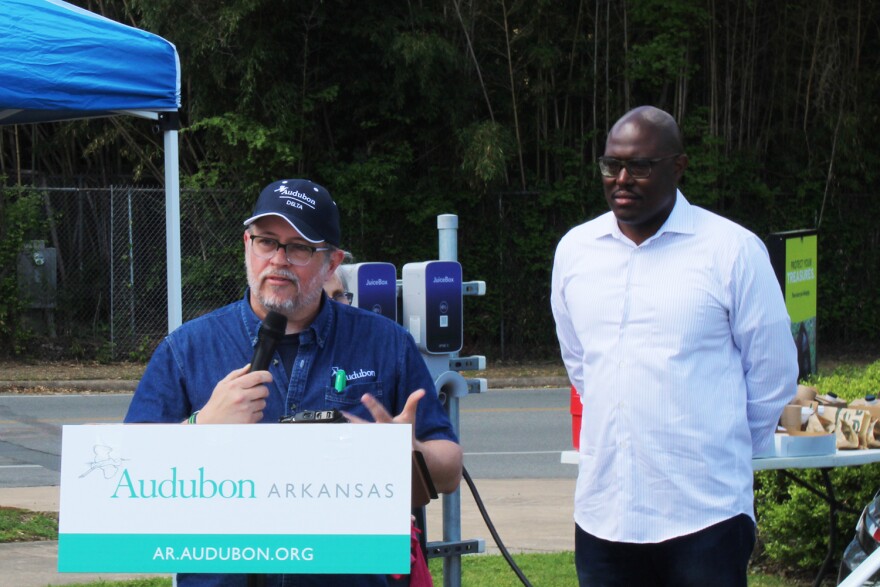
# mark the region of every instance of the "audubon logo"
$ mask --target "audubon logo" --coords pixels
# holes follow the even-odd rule
[[[307,205],[311,208],[314,209],[316,205],[316,201],[312,198],[301,192],[291,189],[285,185],[281,185],[274,191],[289,199],[284,203],[287,205],[302,209],[301,203]]]
[[[371,370],[360,369],[360,370],[350,373],[346,374],[346,380],[351,381],[366,377],[375,377],[376,375],[375,371]]]
[[[256,486],[253,480],[245,479],[235,480],[231,479],[215,480],[206,476],[205,467],[199,467],[197,477],[183,477],[178,475],[177,467],[171,467],[169,477],[158,479],[151,478],[141,479],[132,476],[127,468],[123,469],[120,479],[111,498],[148,499],[172,499],[176,498],[187,499],[255,499]]]

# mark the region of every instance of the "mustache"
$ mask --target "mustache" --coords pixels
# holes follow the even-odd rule
[[[634,193],[631,189],[623,188],[618,188],[613,191],[611,195],[614,197],[622,193],[634,197],[639,197],[638,195]]]
[[[259,275],[259,280],[262,281],[269,277],[279,277],[290,280],[294,285],[299,286],[299,280],[297,276],[290,271],[282,269],[274,269],[269,268]]]

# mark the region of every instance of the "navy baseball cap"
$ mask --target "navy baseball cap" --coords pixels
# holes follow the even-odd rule
[[[339,248],[341,239],[340,225],[338,208],[325,188],[309,180],[303,179],[288,179],[275,181],[262,189],[252,214],[243,224],[248,225],[265,216],[277,216],[285,220],[308,241],[314,243],[325,242]]]

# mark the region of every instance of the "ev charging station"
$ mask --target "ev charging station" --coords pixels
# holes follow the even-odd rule
[[[465,379],[458,371],[484,370],[487,364],[484,356],[459,357],[463,343],[463,295],[485,295],[487,285],[482,281],[464,282],[462,268],[457,259],[458,216],[450,213],[437,216],[439,256],[437,260],[409,263],[403,266],[401,280],[385,283],[394,272],[394,266],[389,263],[363,263],[339,267],[344,273],[349,290],[354,293],[353,305],[389,316],[375,307],[393,308],[396,321],[396,297],[402,296],[402,324],[412,335],[434,380],[437,392],[456,434],[460,439],[459,400],[470,393],[486,392],[487,383],[485,378]],[[485,552],[485,541],[481,539],[461,540],[461,489],[443,496],[443,541],[428,543],[428,558],[443,558],[444,587],[461,587],[461,555]],[[390,288],[393,303],[386,306]],[[381,289],[381,302],[378,297]]]
[[[404,326],[410,333],[423,354],[446,354],[459,352],[463,344],[462,285],[462,267],[457,261],[427,261],[407,264],[403,267],[402,276],[403,306]]]
[[[352,305],[380,314],[396,322],[397,318],[397,275],[395,265],[385,262],[365,262],[348,265],[340,265],[337,269],[346,285],[348,290],[353,293]]]

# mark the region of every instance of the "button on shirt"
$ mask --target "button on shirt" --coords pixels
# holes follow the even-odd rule
[[[564,362],[583,404],[578,477],[575,499],[575,521],[586,532],[610,541],[651,543],[689,534],[744,512],[753,517],[752,456],[769,446],[781,409],[795,394],[797,378],[796,352],[782,295],[763,243],[751,232],[717,215],[689,204],[679,191],[672,213],[657,233],[638,247],[621,232],[611,212],[573,229],[558,243],[553,270],[551,302]]]
[[[399,414],[413,391],[422,388],[427,392],[419,402],[416,417],[415,436],[421,440],[457,440],[438,398],[431,376],[409,333],[394,322],[378,314],[331,302],[323,295],[321,309],[310,327],[299,335],[299,344],[291,373],[287,373],[277,353],[269,368],[273,378],[262,422],[277,423],[280,417],[304,410],[340,409],[369,420],[373,418],[359,400],[364,393],[371,393],[392,414]],[[148,365],[131,402],[124,422],[180,422],[207,403],[216,384],[230,372],[251,362],[260,322],[251,308],[246,294],[244,299],[188,322],[167,336],[157,348]],[[268,587],[285,585],[308,586],[384,586],[390,584],[385,576],[327,575],[268,575],[265,582]],[[246,575],[180,575],[177,582],[181,587],[200,586],[246,587]],[[341,393],[332,386],[333,376],[337,369],[345,370],[347,383]],[[283,458],[285,447],[265,447]]]

